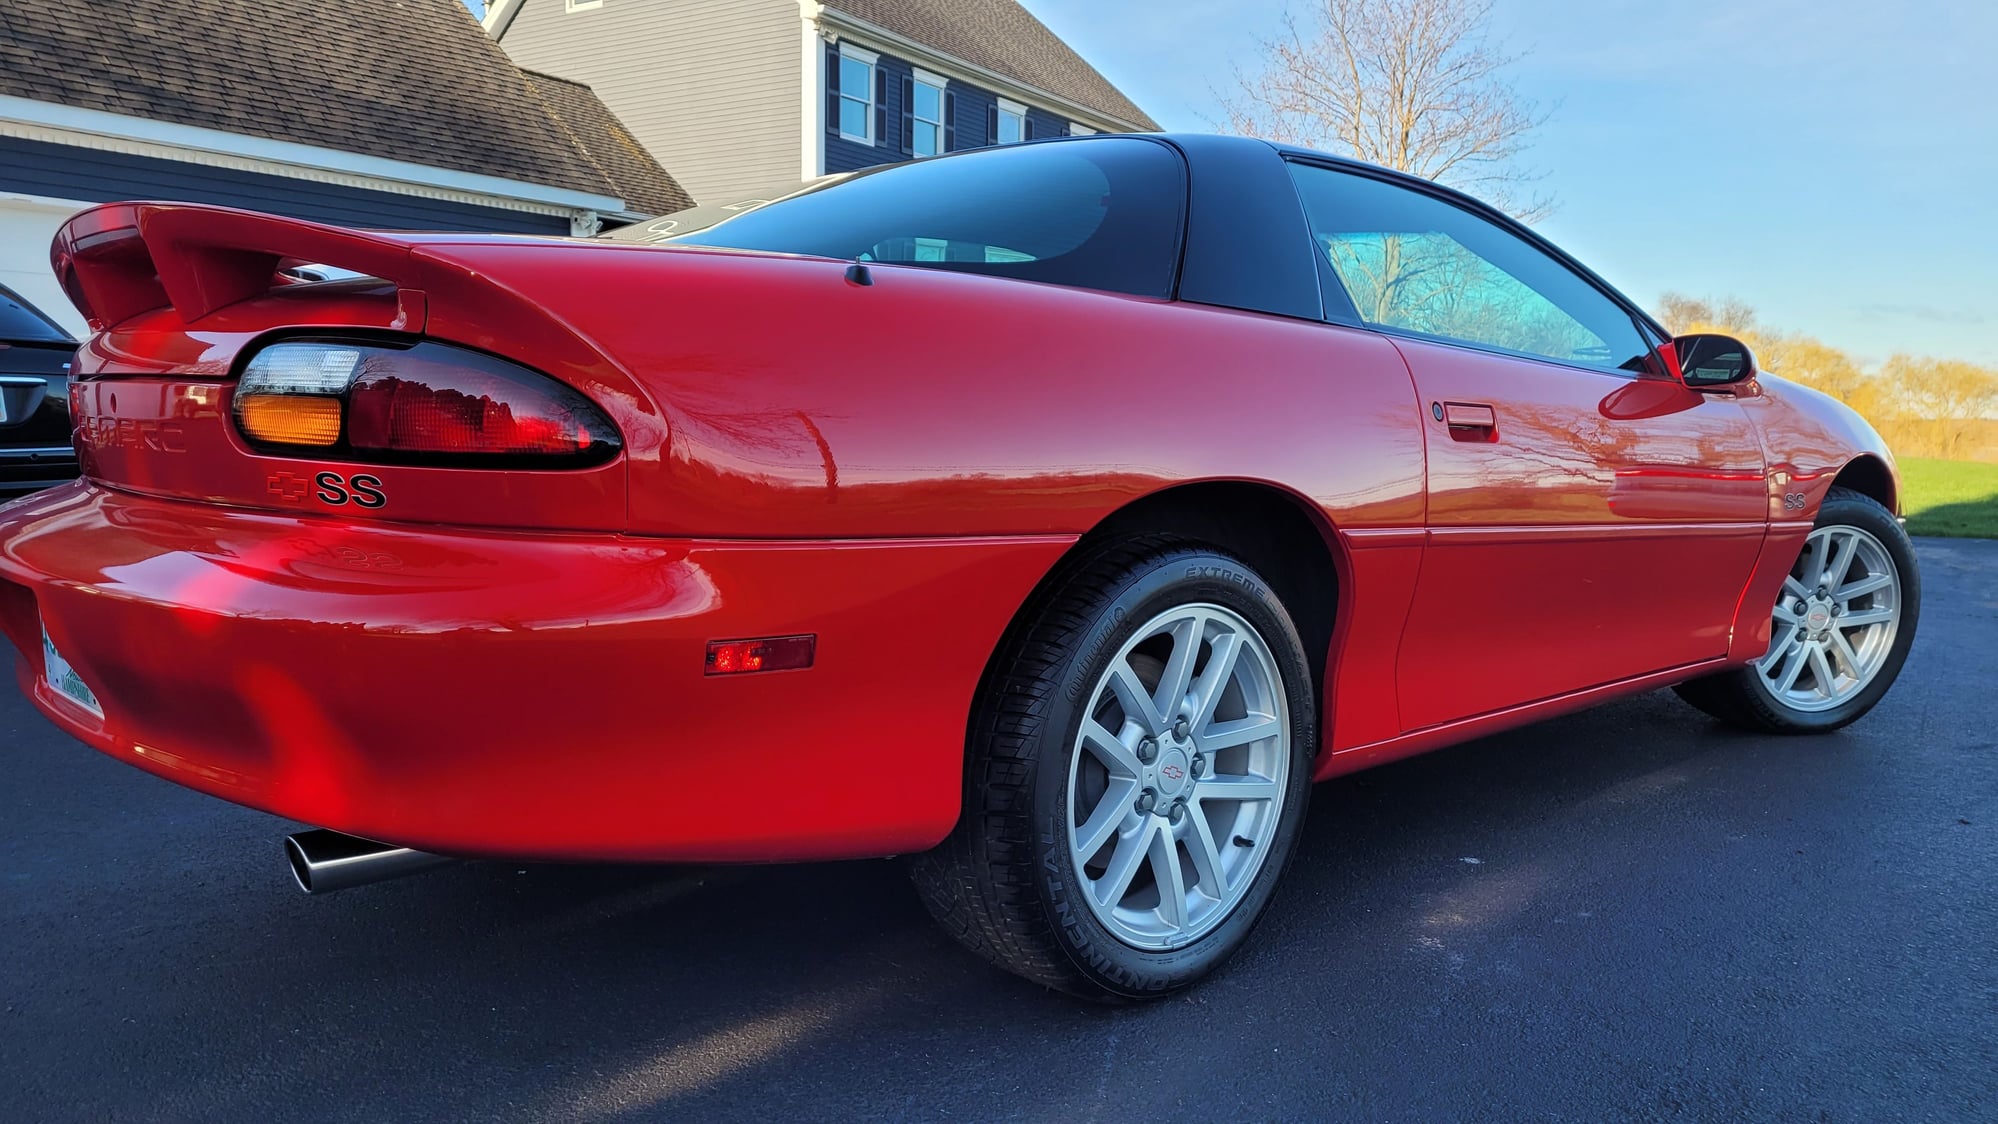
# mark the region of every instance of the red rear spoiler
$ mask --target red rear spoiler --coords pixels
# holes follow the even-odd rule
[[[278,270],[296,264],[326,265],[382,279],[398,287],[398,329],[421,332],[426,314],[423,293],[413,286],[412,244],[394,235],[358,231],[232,209],[200,205],[144,202],[102,204],[74,215],[56,234],[51,250],[52,266],[65,292],[97,332],[143,313],[170,307],[189,325],[223,307],[261,295],[281,285]]]

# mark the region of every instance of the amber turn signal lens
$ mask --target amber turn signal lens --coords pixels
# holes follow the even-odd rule
[[[252,395],[236,401],[236,411],[239,424],[246,436],[257,442],[302,446],[329,447],[338,443],[341,434],[342,404],[338,398],[298,395]]]

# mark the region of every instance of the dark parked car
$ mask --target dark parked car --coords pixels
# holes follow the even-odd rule
[[[60,326],[11,291],[0,286],[0,502],[37,489],[75,478],[78,472],[68,401],[69,376],[77,345]]]

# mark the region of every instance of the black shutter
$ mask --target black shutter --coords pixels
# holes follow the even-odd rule
[[[1022,141],[1030,141],[1035,139],[1035,131],[1033,119],[1023,114],[1022,117]]]
[[[888,78],[886,72],[877,63],[875,70],[876,83],[875,100],[875,109],[876,117],[874,143],[878,145],[887,143],[887,130],[889,118],[887,104]]]
[[[946,90],[942,96],[943,131],[942,152],[956,151],[956,136],[954,93]]]
[[[837,135],[840,131],[840,57],[836,48],[828,45],[826,53],[827,65],[826,106],[826,130]]]
[[[914,103],[914,81],[912,77],[905,76],[902,81],[901,140],[900,146],[903,156],[913,156],[914,117],[913,113]]]
[[[988,128],[986,145],[997,145],[1000,139],[999,134],[999,109],[995,102],[989,109],[988,116]]]

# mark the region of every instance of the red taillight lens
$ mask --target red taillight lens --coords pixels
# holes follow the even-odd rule
[[[704,670],[707,675],[721,675],[809,668],[815,659],[815,635],[800,635],[784,637],[729,641],[716,641],[708,643]]]
[[[459,463],[491,466],[600,463],[614,455],[621,443],[615,428],[589,400],[565,385],[507,360],[431,341],[402,346],[377,343],[302,340],[280,342],[260,350],[246,365],[235,392],[234,409],[239,428],[252,443],[274,449],[314,447],[317,454],[374,462]],[[338,421],[337,437],[327,439],[325,418]]]

